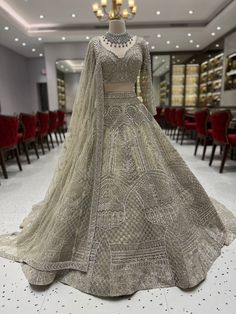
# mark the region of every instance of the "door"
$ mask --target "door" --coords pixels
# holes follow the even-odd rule
[[[40,102],[41,111],[47,111],[49,110],[48,93],[47,87],[47,83],[38,83],[39,100]]]

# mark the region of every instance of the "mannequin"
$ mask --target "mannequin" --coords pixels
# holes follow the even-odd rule
[[[111,83],[113,84],[108,83],[104,84],[104,88],[105,92],[133,91],[134,87],[132,83],[127,82],[125,83]],[[126,28],[125,21],[120,19],[109,20],[109,30],[107,30],[111,33],[117,34],[121,34],[126,32]],[[112,47],[112,48],[107,44],[103,42],[102,43],[103,46],[107,49],[114,53],[118,58],[123,58],[127,51],[134,45],[136,40],[136,36],[133,36],[134,40],[130,46],[126,47]]]

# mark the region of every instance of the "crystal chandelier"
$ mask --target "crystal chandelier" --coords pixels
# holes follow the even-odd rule
[[[135,16],[137,11],[137,7],[135,3],[135,0],[129,0],[128,3],[129,8],[127,10],[127,8],[122,10],[121,7],[123,4],[123,0],[112,0],[112,8],[108,13],[107,8],[108,4],[108,0],[101,0],[101,4],[95,3],[92,6],[93,11],[96,16],[100,21],[104,21],[120,19],[130,20],[131,19]]]

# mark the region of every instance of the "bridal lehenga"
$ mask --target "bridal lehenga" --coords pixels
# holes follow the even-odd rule
[[[60,154],[53,178],[43,201],[34,205],[31,211],[21,224],[23,229],[14,233],[0,236],[0,256],[19,262],[28,281],[34,285],[47,285],[56,280],[90,294],[101,296],[112,296],[127,295],[143,289],[176,286],[183,288],[193,287],[205,279],[209,269],[221,252],[222,247],[231,243],[236,236],[236,220],[233,214],[220,203],[208,196],[205,191],[154,119],[155,109],[151,78],[151,68],[149,50],[144,39],[138,36],[134,38],[132,47],[128,49],[123,57],[118,57],[114,52],[104,47],[99,35],[90,40],[78,91],[68,132]],[[104,83],[121,82],[130,82],[135,83],[139,74],[143,102],[141,102],[134,91],[122,92],[104,92]]]

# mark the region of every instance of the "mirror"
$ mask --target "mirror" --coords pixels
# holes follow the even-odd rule
[[[58,108],[66,112],[72,112],[74,102],[78,88],[80,79],[81,72],[83,68],[84,64],[84,60],[80,59],[75,59],[71,60],[58,60],[56,63],[57,80],[58,102]]]

